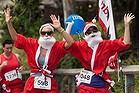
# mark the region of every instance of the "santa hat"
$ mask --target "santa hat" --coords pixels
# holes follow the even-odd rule
[[[92,27],[96,27],[97,29],[96,23],[95,25],[96,21],[97,20],[93,19],[92,22],[86,22],[83,32],[85,33],[88,29],[88,28]]]
[[[45,23],[47,24],[42,25],[39,30],[39,34],[45,26],[49,26],[52,32],[54,32],[54,29],[50,23]]]

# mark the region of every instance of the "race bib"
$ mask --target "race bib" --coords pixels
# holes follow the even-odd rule
[[[17,79],[18,77],[16,70],[12,70],[12,71],[7,72],[4,74],[6,81],[11,81]]]
[[[78,78],[80,82],[84,83],[89,84],[91,83],[91,79],[94,74],[93,72],[85,70],[82,70],[80,73]]]
[[[39,77],[35,77],[34,80],[34,88],[41,89],[51,90],[51,78],[49,77],[41,76],[37,76]]]
[[[18,70],[18,78],[22,79],[22,75]]]

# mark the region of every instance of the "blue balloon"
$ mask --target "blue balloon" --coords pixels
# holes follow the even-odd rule
[[[80,16],[76,14],[74,14],[70,15],[66,20],[66,25],[65,23],[66,28],[68,24],[67,23],[67,22],[71,22],[74,21],[74,23],[71,29],[70,34],[74,35],[78,35],[82,33],[85,25],[85,23],[84,19]]]

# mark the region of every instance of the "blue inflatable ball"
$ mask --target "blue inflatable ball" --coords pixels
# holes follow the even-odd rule
[[[67,23],[67,22],[71,22],[74,21],[74,23],[71,29],[70,34],[74,35],[78,35],[82,33],[85,25],[85,23],[84,19],[80,16],[76,14],[74,14],[70,15],[66,20],[66,25],[65,23],[66,28],[68,24]]]

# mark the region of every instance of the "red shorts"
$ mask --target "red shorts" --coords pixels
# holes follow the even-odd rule
[[[10,82],[6,85],[8,90],[9,88],[11,91],[12,92],[7,92],[3,90],[2,93],[19,93],[23,92],[23,88],[24,84],[22,80],[18,79],[16,80],[15,80],[11,82]],[[5,82],[7,81],[3,81]],[[5,84],[6,83],[4,83],[4,84]]]
[[[96,88],[88,86],[82,85],[82,84],[78,86],[78,93],[109,93],[108,88]]]
[[[51,84],[51,90],[39,89],[35,89],[34,86],[34,77],[32,76],[30,76],[26,82],[24,89],[24,92],[22,93],[58,93],[58,85],[54,78],[52,78],[52,83],[51,81],[52,86]]]
[[[4,92],[1,93],[21,93],[22,91],[22,89],[18,87],[14,87],[16,88],[11,88],[11,92],[2,91]],[[18,86],[18,85],[17,84],[17,86]]]

